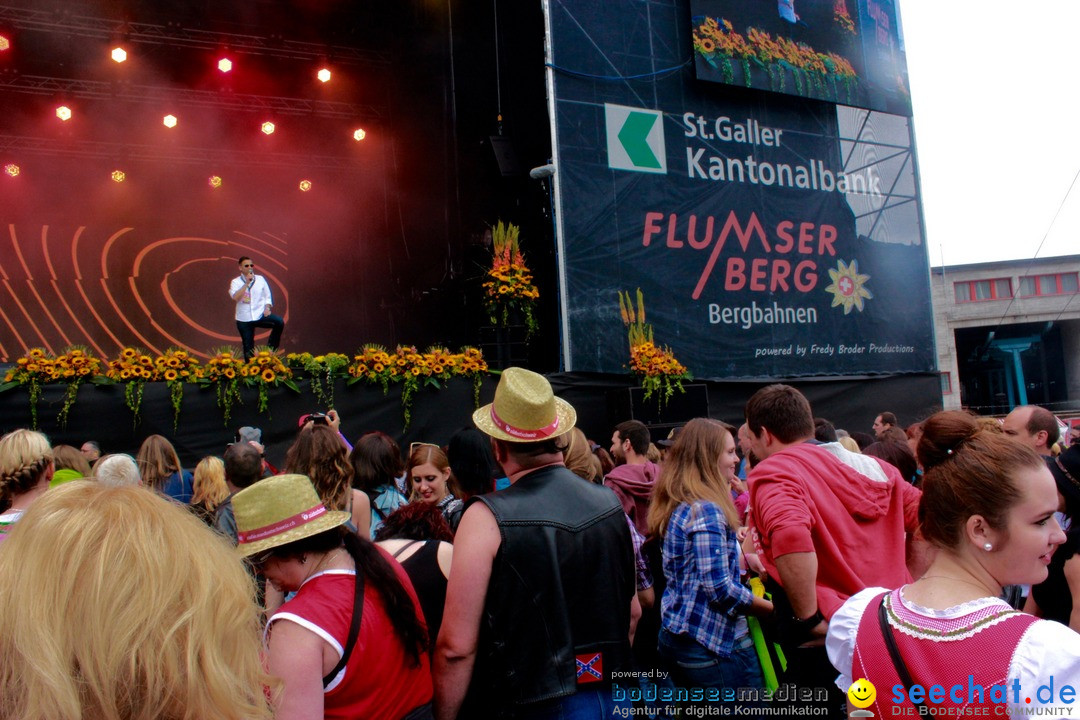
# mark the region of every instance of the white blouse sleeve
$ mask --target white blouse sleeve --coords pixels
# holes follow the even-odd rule
[[[826,648],[829,659],[839,674],[835,685],[845,693],[852,683],[851,675],[856,635],[863,616],[870,602],[888,590],[878,587],[864,589],[847,600],[829,621],[826,642]]]
[[[1050,700],[1047,694],[1052,678],[1054,717],[1080,718],[1080,635],[1066,626],[1053,621],[1039,620],[1031,625],[1022,637],[1013,655],[1008,677],[1019,679],[1022,692],[1020,706],[1024,706],[1024,698],[1031,697],[1034,705],[1036,700]],[[1061,704],[1061,691],[1064,686],[1071,686],[1075,692],[1071,704]],[[1039,702],[1044,707],[1052,703]],[[1036,697],[1041,688],[1042,697]]]

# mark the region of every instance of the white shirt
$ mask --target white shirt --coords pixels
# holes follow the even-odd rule
[[[240,321],[254,321],[262,319],[264,310],[272,304],[272,298],[270,289],[266,281],[262,276],[253,275],[255,281],[250,289],[246,290],[236,303],[235,320]],[[247,282],[242,275],[231,280],[228,296],[233,297]]]
[[[1029,627],[1014,650],[1008,668],[1008,682],[1018,678],[1023,692],[1034,699],[1036,691],[1053,677],[1054,701],[1060,701],[1059,689],[1068,684],[1077,692],[1071,705],[1054,704],[1053,718],[1080,718],[1080,635],[1060,623],[1040,619]],[[869,604],[884,592],[886,588],[867,588],[849,598],[830,620],[825,644],[829,658],[840,674],[835,684],[844,692],[850,687],[855,641],[861,619]],[[981,598],[943,610],[925,608],[904,599],[901,591],[901,600],[907,609],[927,617],[948,618],[960,617],[980,608],[1004,603],[996,598]],[[1035,716],[1022,714],[1025,708],[1030,711],[1033,705],[1011,703],[1011,689],[1008,704],[1016,718]],[[880,698],[892,697],[890,688],[876,688]]]

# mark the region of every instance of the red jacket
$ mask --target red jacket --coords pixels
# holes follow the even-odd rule
[[[774,559],[788,553],[816,552],[818,565],[816,594],[820,611],[828,620],[847,598],[868,586],[895,588],[911,580],[906,566],[905,533],[915,531],[920,491],[902,479],[894,467],[876,458],[850,453],[834,442],[827,445],[804,443],[782,450],[759,463],[749,475],[752,523],[759,534],[762,560],[771,577],[780,582]]]

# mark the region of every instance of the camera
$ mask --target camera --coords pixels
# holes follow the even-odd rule
[[[326,414],[321,412],[313,412],[308,415],[308,420],[315,424],[329,425],[329,422]]]

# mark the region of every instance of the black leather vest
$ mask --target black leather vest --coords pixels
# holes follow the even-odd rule
[[[485,504],[496,517],[502,539],[493,567],[485,605],[477,669],[491,705],[519,705],[570,695],[580,689],[605,688],[613,671],[630,671],[632,657],[628,637],[631,599],[635,592],[633,549],[625,513],[611,489],[585,481],[560,465],[529,472],[506,490],[472,498]],[[601,660],[590,667],[602,666],[602,680],[578,685],[576,656],[601,654]]]

